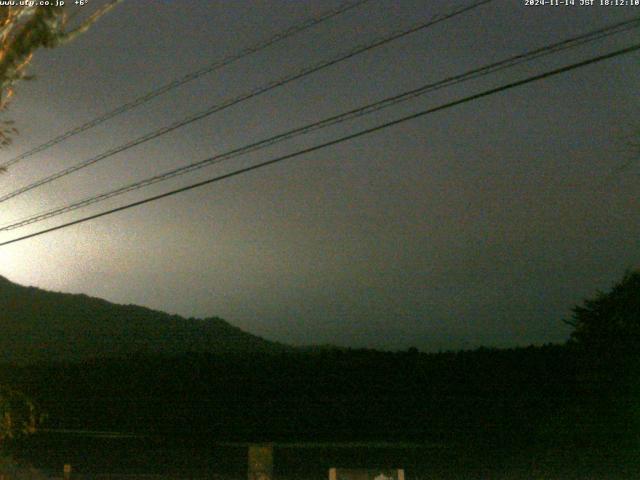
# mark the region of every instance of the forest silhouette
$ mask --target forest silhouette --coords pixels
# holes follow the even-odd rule
[[[481,348],[471,351],[424,353],[414,348],[398,352],[330,347],[296,348],[256,341],[261,348],[252,350],[243,335],[239,347],[215,351],[141,352],[124,356],[6,363],[0,368],[4,381],[33,399],[48,416],[44,429],[79,429],[138,433],[165,441],[329,441],[408,441],[496,452],[528,452],[558,459],[570,452],[595,458],[606,450],[608,461],[636,469],[640,417],[638,408],[640,363],[637,349],[640,296],[640,271],[631,271],[608,292],[575,307],[572,319],[565,320],[574,326],[574,334],[566,344],[503,349]],[[75,312],[72,302],[120,308],[88,297],[46,293],[49,302],[40,303],[39,312],[63,298],[66,312]],[[25,288],[4,282],[2,299],[12,298],[5,291]],[[33,441],[14,443],[17,451]],[[90,320],[92,312],[78,308]],[[123,312],[139,311],[124,306]],[[49,317],[40,317],[41,326]],[[31,288],[31,296],[41,292]]]

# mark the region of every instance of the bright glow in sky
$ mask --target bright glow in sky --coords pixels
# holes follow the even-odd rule
[[[432,349],[553,342],[566,340],[568,331],[562,321],[572,306],[620,278],[625,269],[640,264],[640,206],[638,162],[621,174],[610,174],[631,157],[625,141],[638,130],[638,53],[623,57],[442,112],[366,137],[195,191],[0,249],[0,273],[13,281],[52,290],[79,292],[120,303],[133,303],[187,316],[219,316],[250,332],[285,342]],[[521,2],[498,2],[388,45],[131,150],[0,205],[1,223],[110,189],[411,88],[631,17],[633,9],[524,7]],[[142,0],[124,3],[76,42],[56,50],[38,52],[31,68],[38,80],[22,84],[8,113],[17,121],[22,135],[1,156],[7,159],[159,86],[336,4],[328,1],[290,2],[159,2]],[[373,0],[367,5],[221,71],[198,80],[21,163],[0,178],[2,194],[259,85],[312,64],[369,39],[452,8],[451,2]],[[501,84],[632,44],[638,33],[631,32],[422,98],[412,103],[217,166],[27,228],[0,235],[0,241],[161,192]]]

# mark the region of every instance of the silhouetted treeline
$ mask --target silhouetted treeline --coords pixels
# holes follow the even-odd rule
[[[2,375],[35,399],[48,414],[48,427],[125,431],[155,434],[166,437],[197,436],[228,440],[378,440],[476,441],[488,445],[511,445],[556,442],[576,444],[617,441],[624,442],[633,437],[637,419],[630,410],[638,393],[630,380],[634,358],[599,363],[578,347],[552,345],[515,349],[484,349],[454,353],[424,354],[413,350],[395,353],[366,350],[323,349],[316,351],[245,355],[190,354],[177,357],[149,357],[1,368]]]

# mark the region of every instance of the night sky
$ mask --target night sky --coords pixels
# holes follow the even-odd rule
[[[119,303],[132,303],[187,316],[219,316],[252,333],[292,344],[322,343],[396,349],[414,346],[427,350],[523,345],[565,341],[570,329],[562,323],[572,306],[618,280],[626,269],[640,266],[640,161],[628,142],[640,137],[639,52],[478,100],[215,184],[63,230],[0,248],[0,274],[15,282],[51,290],[83,293]],[[640,14],[640,7],[524,6],[524,0],[496,1],[216,114],[0,205],[1,223],[99,193],[397,93]],[[5,118],[15,119],[21,134],[0,156],[1,162],[170,81],[340,4],[335,1],[173,1],[126,0],[74,43],[54,50],[38,50],[29,71],[37,78],[20,84]],[[372,0],[367,4],[174,91],[13,166],[0,180],[0,195],[193,113],[388,33],[471,2]],[[640,38],[636,30],[431,94],[365,118],[324,130],[19,230],[0,233],[0,242],[230,171],[492,87],[630,45]]]

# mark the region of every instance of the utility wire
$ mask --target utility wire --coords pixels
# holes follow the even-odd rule
[[[193,184],[102,212],[33,233],[0,243],[0,246],[4,246],[72,226],[148,203],[233,177],[293,158],[300,156],[351,140],[440,111],[514,88],[609,59],[640,50],[640,43],[622,49],[549,71],[491,89],[409,115],[366,129],[311,147],[278,157]]]
[[[277,88],[371,50],[454,17],[494,0],[481,0],[469,6],[458,8],[446,14],[435,15],[426,22],[422,22],[407,29],[397,31],[361,46],[356,47],[347,52],[304,69],[220,103],[212,106],[205,110],[167,126],[146,134],[125,144],[112,149],[15,190],[0,197],[0,203],[10,199],[94,164],[100,161],[183,127],[245,101],[254,98]]]
[[[66,213],[181,175],[236,157],[265,148],[292,138],[367,115],[443,88],[488,75],[507,68],[568,49],[577,47],[640,26],[640,17],[621,22],[590,32],[510,57],[506,59],[422,86],[346,112],[243,146],[194,163],[189,164],[118,188],[114,190],[80,200],[76,202],[10,222],[0,226],[0,231],[9,231]]]
[[[237,61],[267,48],[277,43],[315,26],[370,1],[371,0],[360,0],[351,2],[347,1],[336,8],[327,11],[315,17],[309,18],[301,23],[288,28],[263,41],[241,50],[198,70],[191,72],[137,98],[72,129],[67,131],[48,141],[1,164],[0,169],[4,169],[47,149],[65,140],[99,125],[110,119],[135,108],[178,87],[222,68]]]

